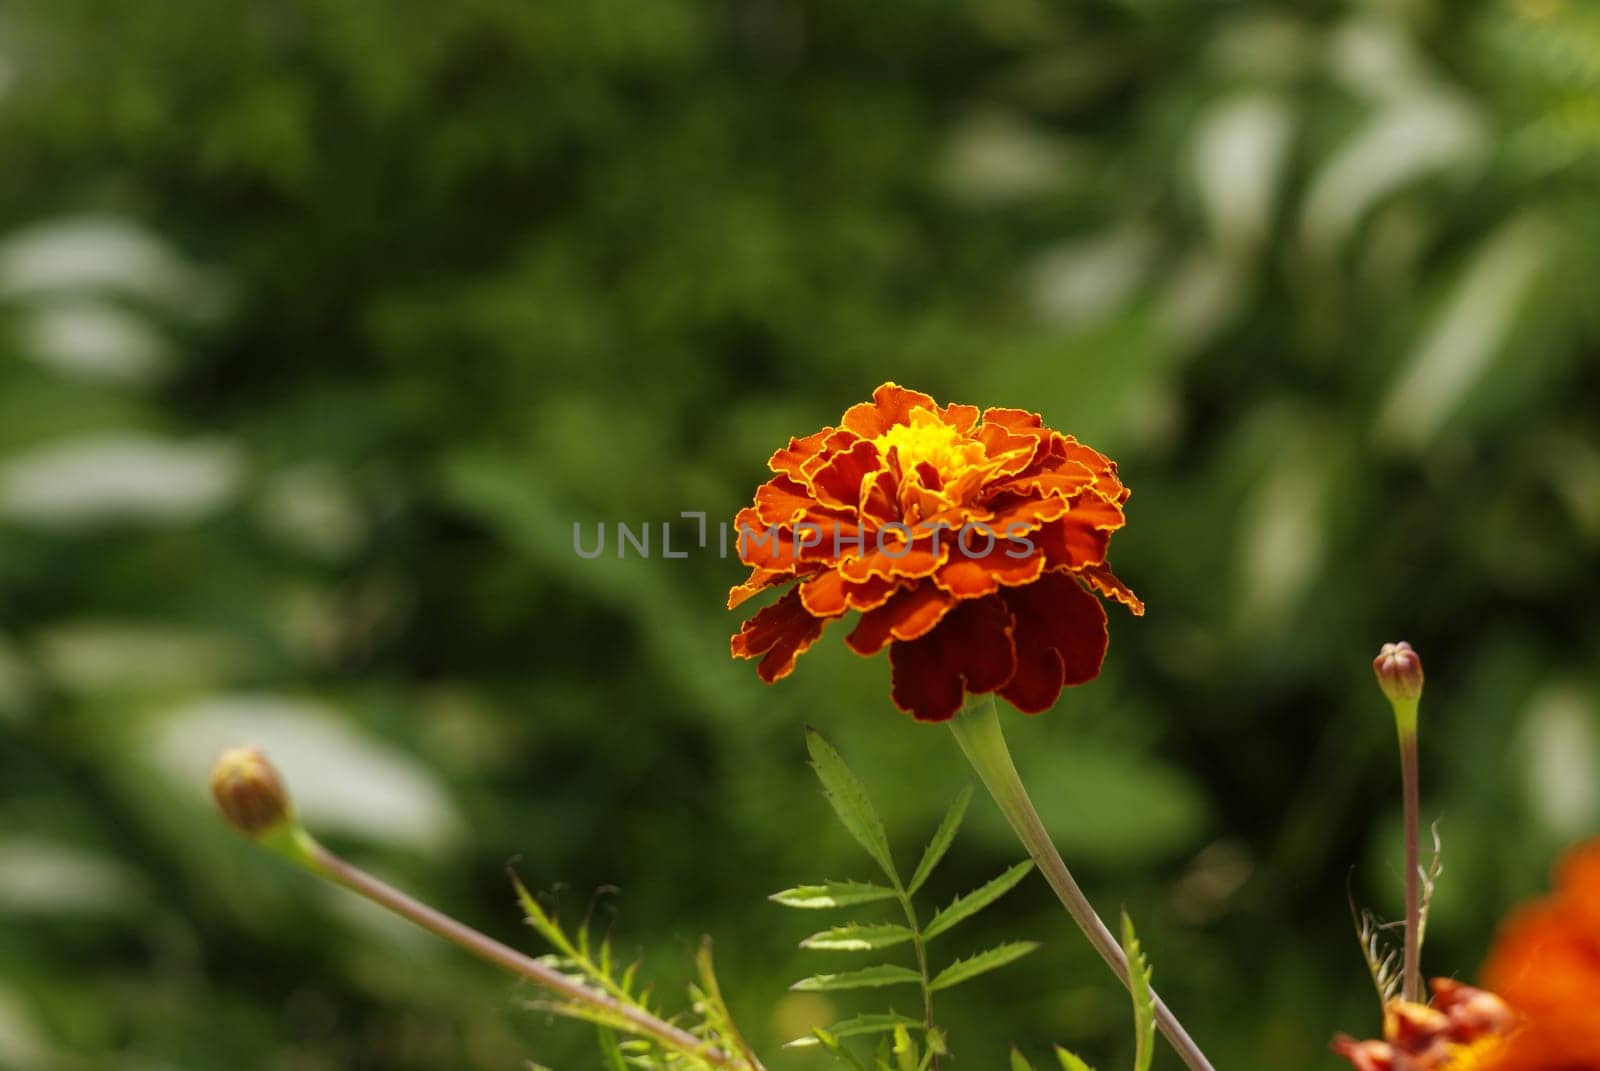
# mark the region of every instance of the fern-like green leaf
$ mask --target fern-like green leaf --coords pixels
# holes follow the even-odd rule
[[[923,931],[924,939],[930,939],[946,931],[990,905],[1019,883],[1033,869],[1034,863],[1024,860],[978,889],[957,899],[948,906],[935,914]]]
[[[958,960],[941,971],[929,983],[929,991],[937,991],[949,988],[1011,963],[1029,954],[1041,946],[1038,942],[1021,941],[1005,943],[965,959]]]
[[[892,899],[898,895],[892,888],[865,882],[846,881],[842,882],[828,882],[817,885],[802,885],[772,894],[769,899],[784,906],[803,909],[821,909],[841,907],[883,900]]]
[[[1148,1071],[1153,1057],[1156,1024],[1150,965],[1143,953],[1130,918],[1125,910],[1122,914],[1122,946],[1128,962],[1130,991],[1134,1009],[1136,1047],[1134,1071]]]
[[[817,731],[807,727],[807,744],[813,767],[823,787],[824,793],[844,827],[878,864],[894,885],[899,886],[899,878],[892,859],[883,822],[873,806],[863,783],[848,767],[836,749]]]
[[[972,791],[970,784],[965,786],[944,815],[938,828],[923,854],[907,888],[907,894],[915,894],[929,877],[950,847],[960,827],[971,799]]]
[[[817,1028],[813,1032],[816,1041],[828,1051],[838,1057],[856,1071],[868,1071],[867,1067],[848,1049],[841,1044],[838,1038],[825,1029]]]
[[[872,925],[852,923],[825,930],[800,941],[800,948],[819,950],[854,951],[880,949],[911,941],[915,936],[914,931],[905,926],[893,924],[880,924]]]
[[[834,1024],[826,1028],[824,1032],[834,1038],[839,1039],[890,1032],[897,1026],[903,1026],[909,1029],[922,1029],[922,1022],[894,1012],[864,1014]],[[802,1048],[818,1046],[820,1040],[815,1033],[786,1042],[784,1048]]]
[[[852,971],[814,975],[793,984],[790,988],[796,991],[827,991],[904,984],[920,984],[921,978],[917,971],[901,966],[889,964],[883,964]]]
[[[1010,1054],[1010,1071],[1034,1071],[1032,1065],[1020,1052],[1017,1048],[1013,1047]]]
[[[1054,1051],[1062,1071],[1093,1071],[1080,1057],[1060,1046],[1056,1046]]]

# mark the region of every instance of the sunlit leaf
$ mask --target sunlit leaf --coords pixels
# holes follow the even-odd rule
[[[814,975],[793,984],[790,988],[796,991],[827,991],[904,984],[919,984],[921,979],[917,972],[906,967],[888,964],[884,964],[852,971]]]
[[[1124,911],[1122,915],[1122,946],[1128,961],[1129,973],[1129,985],[1134,1007],[1136,1045],[1134,1071],[1148,1071],[1153,1056],[1155,1027],[1154,999],[1151,986],[1151,968],[1143,953],[1128,914]]]
[[[915,936],[912,930],[902,925],[890,924],[871,925],[851,923],[829,929],[813,935],[800,942],[800,947],[808,949],[847,951],[868,950],[889,947],[909,941]]]
[[[1057,1045],[1054,1050],[1062,1071],[1093,1071],[1079,1056]]]
[[[802,885],[770,895],[770,900],[788,907],[807,909],[822,909],[840,907],[895,898],[896,894],[892,888],[863,882],[846,881],[842,882],[828,882],[818,885]]]

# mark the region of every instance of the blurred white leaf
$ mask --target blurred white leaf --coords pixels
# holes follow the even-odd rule
[[[0,1067],[13,1068],[49,1068],[57,1065],[57,1058],[52,1045],[19,994],[0,985]]]
[[[1000,202],[1039,195],[1056,188],[1068,178],[1071,155],[1065,144],[1055,137],[1025,124],[1021,119],[999,112],[982,112],[961,123],[952,134],[939,169],[940,185],[953,196],[976,202]]]
[[[1471,388],[1481,380],[1503,347],[1534,281],[1552,258],[1556,237],[1551,226],[1538,217],[1526,216],[1511,220],[1492,233],[1474,253],[1452,295],[1432,321],[1424,338],[1401,370],[1378,415],[1373,434],[1381,442],[1413,449],[1424,447]]]
[[[319,558],[336,559],[355,549],[367,535],[367,522],[354,498],[336,472],[322,465],[305,465],[276,474],[263,489],[259,505],[259,516],[264,526],[287,544]]]
[[[1193,170],[1198,194],[1210,222],[1213,239],[1226,250],[1249,250],[1258,246],[1267,234],[1279,190],[1293,125],[1291,113],[1283,100],[1275,94],[1252,93],[1223,101],[1201,120],[1193,145]]]
[[[171,356],[164,338],[144,319],[109,302],[75,299],[41,304],[23,319],[21,347],[26,355],[57,372],[88,380],[124,384],[142,384],[157,378],[167,367]]]
[[[1060,245],[1044,253],[1029,269],[1034,305],[1044,317],[1068,324],[1079,324],[1110,313],[1127,300],[1146,275],[1158,249],[1156,235],[1139,226],[1122,226],[1096,236]]]
[[[141,892],[140,876],[108,856],[42,839],[11,836],[0,838],[0,914],[111,914],[139,907],[133,900]]]
[[[1524,715],[1524,732],[1527,745],[1525,775],[1531,809],[1545,827],[1560,840],[1571,841],[1591,834],[1600,822],[1600,729],[1596,729],[1600,713],[1591,694],[1571,685],[1553,685],[1536,694]]]
[[[1467,105],[1442,93],[1415,94],[1382,109],[1336,152],[1317,174],[1305,198],[1301,224],[1302,235],[1310,251],[1327,258],[1353,233],[1359,223],[1381,199],[1425,177],[1471,165],[1480,158],[1488,142],[1481,121]]]
[[[159,719],[151,741],[151,758],[185,795],[203,796],[211,764],[224,749],[239,746],[260,746],[278,766],[304,819],[313,832],[342,832],[421,850],[440,850],[459,840],[465,825],[440,783],[422,762],[353,728],[337,709],[314,701],[274,695],[215,696],[180,708]]]
[[[25,299],[109,291],[146,300],[184,317],[204,319],[218,314],[224,299],[223,286],[214,274],[189,265],[158,237],[134,221],[114,216],[82,216],[57,219],[29,227],[0,242],[0,298]]]
[[[238,663],[239,651],[222,637],[207,632],[133,620],[100,620],[68,620],[37,633],[34,642],[40,664],[61,688],[81,692],[136,690],[190,685],[216,680]]]
[[[1329,491],[1328,450],[1317,435],[1305,429],[1294,429],[1288,422],[1294,415],[1286,413],[1277,451],[1251,499],[1244,504],[1241,523],[1239,620],[1247,630],[1266,631],[1276,627],[1294,608],[1323,565],[1327,549],[1325,513]]]
[[[237,447],[219,440],[177,443],[131,432],[97,434],[56,442],[13,457],[0,467],[0,515],[23,523],[67,527],[126,521],[161,523],[189,523],[215,512],[234,495],[243,476],[243,459]]]

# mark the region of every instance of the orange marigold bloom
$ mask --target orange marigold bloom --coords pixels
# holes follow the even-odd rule
[[[1483,977],[1525,1017],[1525,1024],[1494,1071],[1600,1071],[1600,840],[1574,849],[1556,869],[1554,894],[1514,911],[1503,924],[1483,970]]]
[[[784,596],[746,621],[730,645],[736,658],[762,658],[757,672],[768,684],[783,678],[829,622],[855,610],[861,616],[845,642],[864,657],[890,647],[894,703],[921,721],[943,721],[955,715],[969,694],[997,692],[1025,713],[1038,713],[1053,705],[1063,688],[1097,676],[1107,646],[1106,613],[1091,591],[1114,598],[1140,615],[1144,605],[1105,565],[1110,535],[1123,526],[1128,490],[1119,482],[1115,463],[1021,409],[942,406],[925,394],[888,383],[845,412],[839,424],[791,441],[768,462],[776,476],[757,489],[754,504],[737,516],[739,558],[753,569],[748,581],[729,592],[730,610],[765,588],[794,584]]]
[[[1385,1003],[1382,1040],[1357,1041],[1342,1034],[1333,1043],[1334,1051],[1348,1059],[1357,1071],[1499,1071],[1509,1036],[1516,1027],[1516,1016],[1502,999],[1491,992],[1463,985],[1445,977],[1431,980],[1434,997],[1428,1005],[1395,999]]]

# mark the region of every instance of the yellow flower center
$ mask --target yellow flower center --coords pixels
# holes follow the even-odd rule
[[[886,457],[891,448],[897,448],[902,472],[909,472],[925,461],[939,474],[941,485],[948,487],[959,482],[961,476],[986,460],[986,451],[982,443],[967,438],[928,409],[918,407],[912,410],[910,423],[894,425],[874,440],[881,455]]]

